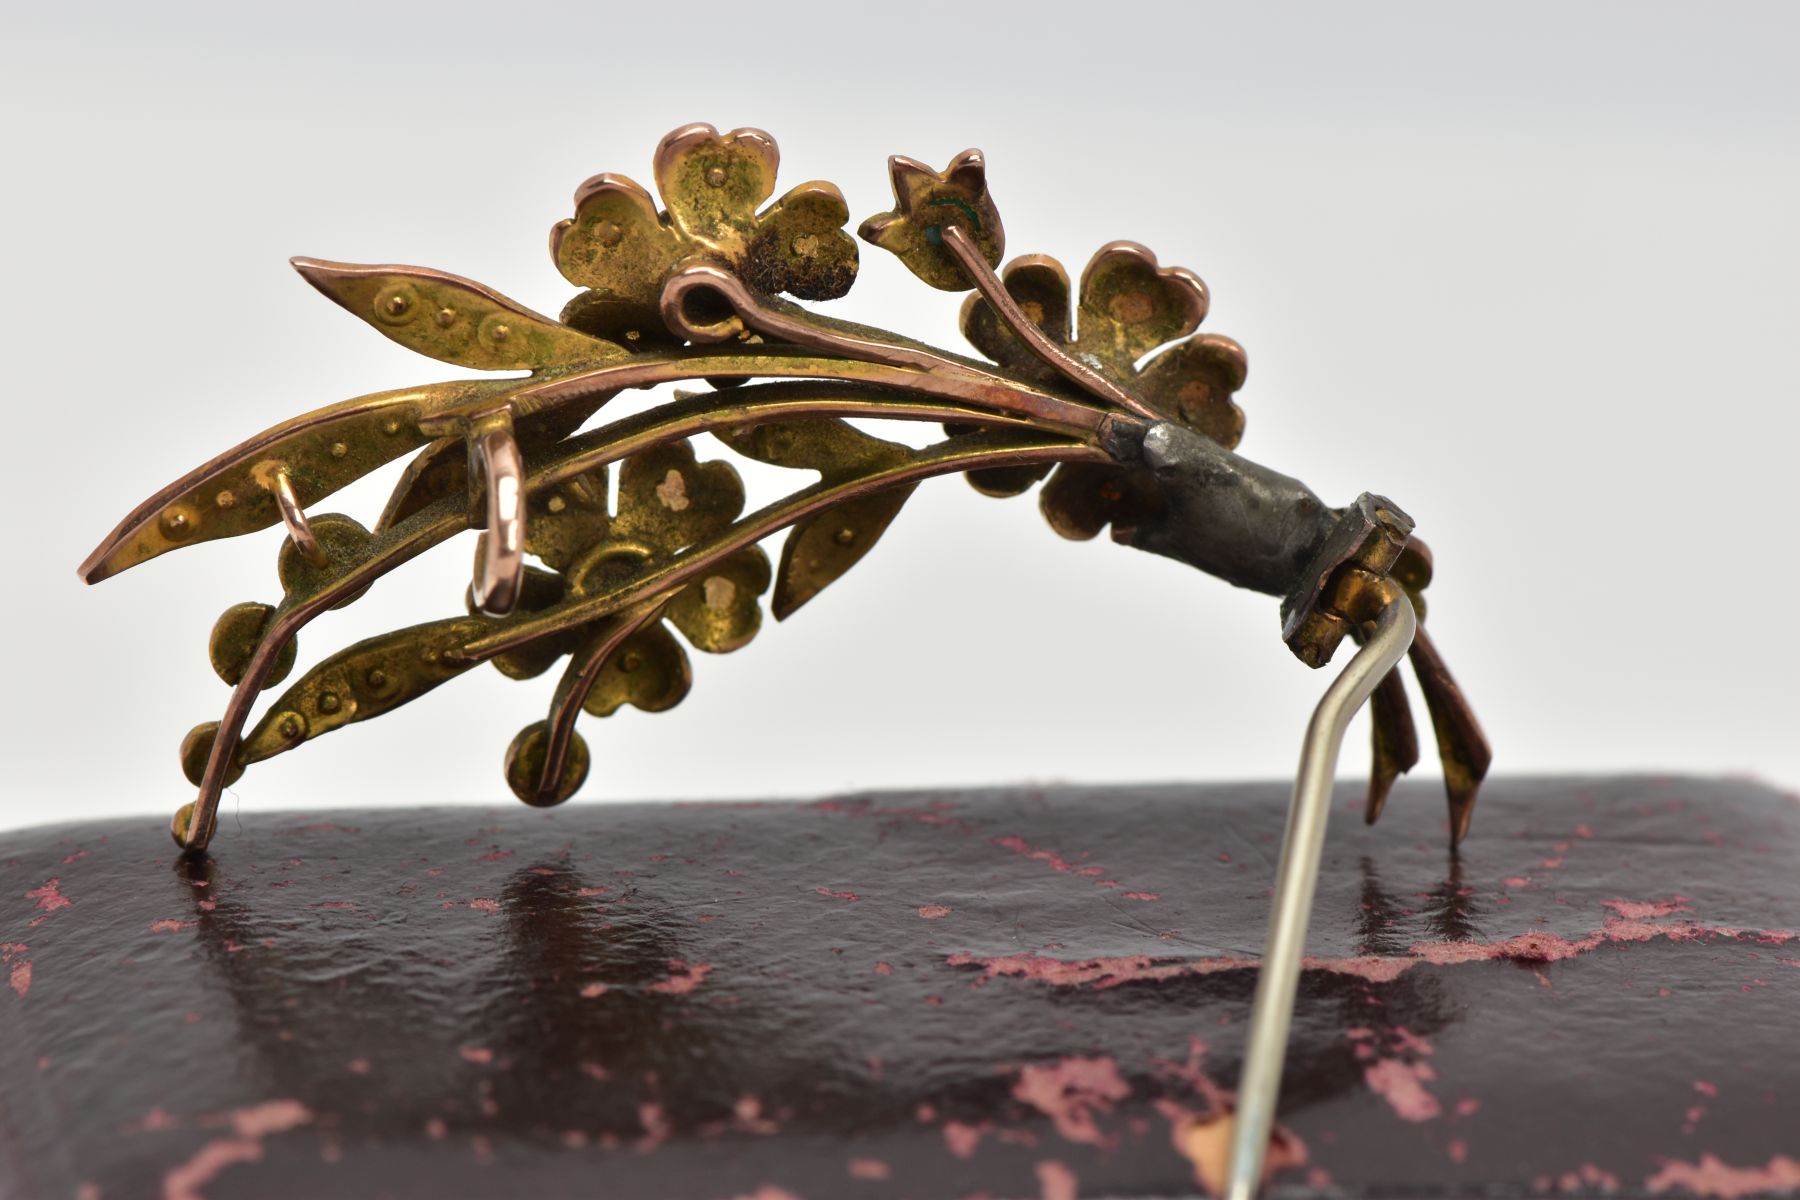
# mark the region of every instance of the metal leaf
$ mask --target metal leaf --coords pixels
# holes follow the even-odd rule
[[[627,355],[622,347],[562,325],[476,282],[447,273],[413,266],[344,264],[309,258],[293,258],[294,267],[321,292],[398,344],[440,361],[481,370],[534,370],[592,365]]]
[[[1396,780],[1417,765],[1420,757],[1420,748],[1403,681],[1397,669],[1388,673],[1371,697],[1372,762],[1370,783],[1365,802],[1365,821],[1371,825],[1378,819]]]
[[[777,620],[783,620],[849,570],[870,551],[916,488],[911,484],[847,503],[796,524],[785,540],[771,609]]]
[[[279,523],[282,517],[268,483],[275,469],[285,469],[301,504],[310,505],[391,461],[426,445],[432,440],[419,426],[473,401],[498,401],[521,385],[513,379],[446,382],[373,394],[323,408],[263,431],[165,487],[133,510],[83,562],[79,575],[90,584],[182,546],[254,532]]]
[[[770,610],[782,621],[855,565],[871,550],[915,489],[907,486],[851,501],[796,523],[784,543]],[[837,482],[908,460],[913,452],[905,445],[872,436],[838,419],[825,419],[774,423],[735,431],[716,431],[734,450],[771,465],[818,471],[825,482]]]
[[[285,691],[245,740],[237,758],[243,764],[261,761],[346,725],[382,715],[422,695],[476,665],[475,660],[450,656],[447,652],[461,646],[492,624],[479,618],[461,617],[422,624],[367,639],[321,662]]]

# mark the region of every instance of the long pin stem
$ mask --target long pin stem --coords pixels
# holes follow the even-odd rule
[[[1349,721],[1410,647],[1418,627],[1413,607],[1404,594],[1397,593],[1375,619],[1373,633],[1323,695],[1305,734],[1277,876],[1267,941],[1253,1001],[1248,1042],[1240,1081],[1227,1177],[1226,1200],[1252,1200],[1257,1193],[1276,1112],[1288,1038],[1330,809],[1337,762]]]

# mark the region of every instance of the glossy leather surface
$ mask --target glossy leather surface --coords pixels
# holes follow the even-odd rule
[[[387,807],[304,815],[226,808],[209,862],[179,864],[161,821],[114,820],[8,835],[0,869],[0,1195],[11,1197],[797,1197],[1194,1195],[1206,1138],[1193,1131],[1234,1086],[1287,792],[1283,784],[880,793],[807,804],[631,805],[579,800],[559,810]],[[1441,797],[1430,783],[1403,784],[1373,830],[1356,819],[1359,789],[1344,786],[1327,848],[1284,1093],[1278,1195],[1777,1194],[1800,1183],[1800,800],[1745,781],[1661,779],[1501,781],[1490,784],[1459,862],[1447,857]]]

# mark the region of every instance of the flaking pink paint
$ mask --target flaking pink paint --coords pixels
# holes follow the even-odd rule
[[[1671,1159],[1655,1174],[1645,1181],[1646,1190],[1653,1194],[1679,1189],[1716,1200],[1734,1200],[1755,1195],[1779,1195],[1800,1190],[1800,1161],[1778,1154],[1764,1167],[1732,1167],[1711,1154],[1703,1154],[1697,1164]]]
[[[1613,909],[1622,918],[1629,920],[1642,920],[1650,918],[1671,916],[1675,913],[1690,911],[1687,904],[1688,897],[1677,895],[1665,900],[1631,901],[1616,898],[1602,901],[1603,906]]]
[[[1035,1165],[1040,1189],[1040,1200],[1078,1200],[1078,1178],[1074,1172],[1059,1160],[1044,1160]]]
[[[986,1123],[978,1125],[955,1120],[945,1122],[942,1133],[947,1150],[956,1157],[965,1160],[971,1158],[975,1152],[983,1135],[990,1128]]]
[[[687,995],[696,990],[714,967],[709,963],[690,963],[681,959],[670,959],[667,965],[670,973],[668,978],[650,986],[649,990],[654,993],[670,995]]]
[[[32,964],[26,956],[29,950],[29,945],[21,943],[0,943],[0,964],[9,967],[9,984],[18,997],[24,997],[30,989],[33,972]]]
[[[1103,1135],[1096,1122],[1095,1115],[1110,1113],[1115,1102],[1127,1098],[1132,1091],[1119,1072],[1116,1061],[1109,1057],[1082,1058],[1068,1057],[1049,1064],[1029,1064],[1021,1068],[1012,1093],[1014,1097],[1048,1115],[1064,1140],[1107,1148],[1116,1140]]]
[[[1381,1059],[1364,1070],[1365,1083],[1388,1103],[1398,1117],[1408,1122],[1422,1122],[1434,1119],[1441,1114],[1441,1106],[1437,1098],[1426,1089],[1425,1084],[1436,1079],[1436,1072],[1427,1062],[1408,1063],[1398,1059]]]
[[[226,1168],[237,1163],[259,1161],[263,1156],[263,1141],[266,1137],[287,1131],[310,1122],[314,1116],[306,1106],[297,1100],[277,1099],[230,1112],[226,1117],[235,1136],[209,1140],[188,1160],[165,1173],[163,1184],[163,1200],[204,1200],[201,1188],[212,1181]]]
[[[35,900],[37,908],[45,912],[53,912],[72,905],[72,901],[60,893],[60,878],[51,878],[38,888],[27,891],[22,896],[26,899]]]

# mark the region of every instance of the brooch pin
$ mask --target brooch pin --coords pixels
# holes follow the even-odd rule
[[[1254,1187],[1270,1122],[1339,745],[1352,713],[1372,697],[1374,760],[1365,813],[1370,822],[1420,752],[1397,662],[1409,654],[1434,727],[1446,779],[1452,844],[1465,834],[1490,752],[1468,705],[1418,621],[1432,558],[1400,507],[1375,494],[1332,508],[1300,482],[1238,455],[1247,357],[1235,340],[1199,330],[1209,306],[1203,281],[1129,241],[1101,245],[1075,278],[1048,255],[1004,259],[1005,235],[979,151],[963,151],[941,171],[900,155],[888,160],[896,204],[858,231],[932,288],[964,294],[960,325],[979,358],[825,316],[795,303],[844,296],[860,265],[844,196],[829,182],[804,182],[774,200],[778,149],[767,133],[687,125],[662,140],[652,164],[658,198],[624,175],[601,174],[583,183],[549,239],[556,266],[579,291],[553,320],[462,277],[422,268],[292,260],[311,285],[392,340],[445,364],[515,375],[402,387],[315,410],[264,431],[170,484],[133,510],[79,568],[92,583],[175,549],[282,525],[278,600],[229,607],[211,632],[210,661],[233,691],[221,719],[196,726],[181,744],[182,767],[199,794],[172,822],[177,844],[197,853],[212,839],[221,791],[251,765],[407,703],[485,662],[514,679],[534,678],[567,658],[544,719],[519,731],[504,754],[506,782],[526,804],[557,805],[578,790],[590,766],[577,715],[676,706],[692,683],[687,651],[731,652],[757,635],[764,597],[778,621],[800,608],[866,556],[923,480],[959,473],[987,497],[1037,492],[1044,518],[1064,538],[1111,537],[1281,600],[1281,637],[1306,665],[1324,666],[1347,636],[1361,647],[1327,692],[1306,735],[1240,1096],[1233,1189]],[[321,612],[354,602],[380,577],[466,529],[482,530],[463,612],[364,640],[327,658],[290,684],[251,725],[254,701],[293,670],[298,632]],[[710,432],[739,456],[816,476],[786,498],[745,516],[743,484],[728,461],[700,461],[690,439]],[[347,484],[406,454],[414,457],[374,525],[307,510]],[[583,426],[620,391],[681,381],[710,386],[591,430]],[[941,424],[947,437],[920,450],[861,431],[857,417]],[[785,529],[777,565],[759,544]]]

